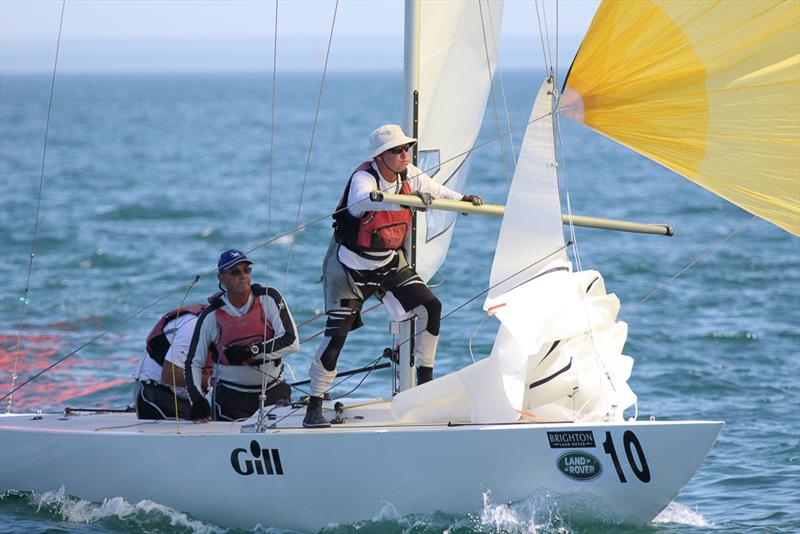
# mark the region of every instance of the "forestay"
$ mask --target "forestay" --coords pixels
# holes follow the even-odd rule
[[[800,85],[800,9],[795,1],[670,2],[665,0],[638,0],[634,1],[604,1],[599,8],[569,72],[561,105],[565,114],[678,173],[722,197],[796,235],[800,235],[800,101],[797,96]]]
[[[633,404],[637,399],[626,383],[632,367],[632,359],[621,354],[627,332],[626,324],[615,322],[620,303],[614,295],[606,295],[601,275],[593,270],[574,274],[565,252],[558,191],[552,115],[552,81],[547,79],[540,89],[534,105],[510,191],[492,270],[491,281],[493,287],[484,308],[502,322],[490,356],[457,372],[397,395],[392,402],[392,414],[404,422],[515,422],[521,415],[538,420],[564,421],[587,420],[621,420],[624,409]]]
[[[419,42],[419,133],[418,167],[427,172],[436,181],[454,190],[463,192],[470,166],[469,152],[475,143],[482,122],[497,56],[496,39],[499,35],[503,11],[503,2],[475,2],[471,0],[450,0],[446,2],[421,2]],[[456,218],[454,213],[431,210],[417,218],[417,260],[416,269],[423,279],[429,280],[445,260]]]

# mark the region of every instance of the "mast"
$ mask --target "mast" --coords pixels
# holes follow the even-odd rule
[[[405,0],[404,48],[404,81],[403,104],[403,130],[413,137],[418,138],[418,108],[420,29],[420,0]],[[395,393],[416,386],[414,354],[416,327],[416,318],[411,318],[398,323],[392,323],[392,332],[397,334],[400,343],[397,382],[395,386]],[[412,269],[416,267],[416,212],[412,216],[412,227],[406,244],[407,260]],[[414,146],[411,156],[412,164],[417,165],[418,144]]]

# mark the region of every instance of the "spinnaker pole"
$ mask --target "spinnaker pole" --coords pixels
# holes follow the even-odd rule
[[[420,198],[412,195],[401,195],[376,192],[371,194],[371,200],[397,204],[415,208],[423,208],[446,211],[468,213],[482,215],[502,217],[505,211],[505,207],[501,205],[485,204],[476,207],[469,202],[450,200],[434,200],[430,206],[425,206]],[[643,223],[620,220],[574,215],[562,214],[562,223],[567,225],[571,223],[576,226],[599,229],[671,236],[675,233],[670,225],[656,223]]]

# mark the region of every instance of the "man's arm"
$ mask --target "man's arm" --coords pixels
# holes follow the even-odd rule
[[[399,205],[381,202],[374,202],[369,199],[371,193],[377,190],[375,178],[365,171],[360,171],[353,176],[350,185],[350,189],[348,197],[348,211],[355,217],[361,217],[368,211],[395,211],[403,208]],[[388,192],[394,193],[394,190]]]
[[[409,165],[408,172],[409,180],[409,184],[413,192],[428,193],[435,199],[458,200],[468,201],[478,205],[482,204],[482,199],[474,195],[465,195],[449,188],[436,182],[425,173],[414,166]],[[480,202],[476,204],[476,199],[480,199]]]
[[[208,348],[216,332],[217,325],[213,316],[214,306],[208,306],[200,315],[195,326],[184,366],[184,377],[187,390],[192,406],[191,419],[196,422],[209,422],[211,414],[210,407],[202,393],[198,388],[202,383],[203,368],[205,364]]]
[[[276,359],[295,352],[299,349],[299,340],[295,323],[291,313],[281,294],[275,288],[267,288],[267,294],[261,297],[261,303],[271,324],[274,331],[273,338],[265,343],[270,359]]]

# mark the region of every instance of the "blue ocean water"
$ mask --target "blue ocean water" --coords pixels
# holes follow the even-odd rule
[[[310,158],[309,148],[320,75],[283,73],[278,79],[274,155],[270,166],[271,80],[268,74],[144,75],[63,75],[56,79],[28,304],[21,303],[31,248],[50,87],[49,76],[0,76],[0,392],[8,391],[11,370],[17,367],[21,382],[107,329],[113,330],[14,395],[14,411],[71,407],[125,407],[131,400],[130,374],[150,327],[161,312],[182,302],[200,302],[217,289],[213,271],[219,251],[231,247],[254,249],[257,280],[281,288],[299,323],[322,309],[320,266],[330,235],[329,219],[351,170],[364,159],[369,131],[380,123],[401,121],[401,73],[332,73],[326,82]],[[482,512],[462,517],[444,515],[400,516],[389,507],[373,520],[327,528],[329,532],[723,532],[797,532],[800,525],[800,241],[647,160],[565,119],[562,124],[561,168],[574,214],[671,224],[677,231],[673,238],[579,229],[575,230],[582,268],[598,269],[623,303],[621,316],[631,326],[625,352],[636,359],[630,384],[639,397],[639,416],[663,419],[721,419],[727,423],[715,447],[689,485],[652,524],[642,527],[571,523],[542,495],[521,503],[496,503],[488,494]],[[19,532],[222,532],[225,526],[205,524],[153,502],[128,503],[118,498],[91,504],[54,490],[45,494],[9,493],[0,497],[0,530]],[[485,289],[500,221],[470,215],[459,220],[448,259],[435,281],[446,314]],[[513,141],[491,142],[475,151],[467,190],[493,203],[504,204],[508,188],[503,163],[519,145],[541,75],[521,72],[504,74]],[[471,362],[466,342],[484,316],[480,297],[444,321],[437,361],[439,372],[453,371]],[[367,326],[350,337],[339,368],[369,363],[392,341],[381,309],[367,316]],[[357,392],[364,395],[390,395],[389,374],[376,371]],[[304,378],[317,341],[311,341],[288,360],[299,380]],[[474,334],[472,345],[476,358],[489,354],[495,330],[487,323]],[[478,144],[498,137],[490,106]],[[700,261],[645,302],[639,302],[691,262]],[[297,220],[308,227],[262,246],[266,241],[295,229]],[[300,332],[307,337],[323,326],[317,321]],[[186,284],[202,273],[200,280],[187,295]]]

